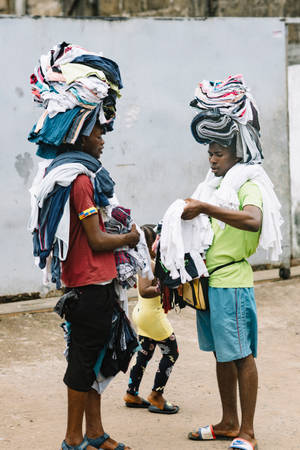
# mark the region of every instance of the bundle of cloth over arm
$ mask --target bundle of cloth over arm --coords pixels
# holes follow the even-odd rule
[[[116,288],[119,298],[126,313],[128,313],[127,290],[132,287],[136,286],[137,279],[136,278],[137,274],[144,278],[151,280],[154,278],[151,266],[151,259],[143,230],[137,225],[136,226],[140,236],[140,240],[135,248],[124,247],[115,250],[114,253],[118,275],[117,279]],[[128,233],[131,229],[133,222],[130,209],[125,208],[121,206],[116,206],[111,210],[111,214],[109,218],[105,223],[106,232],[114,234],[119,234]]]
[[[222,146],[227,147],[235,143],[237,156],[241,160],[229,170],[224,177],[216,177],[210,169],[205,179],[196,189],[191,197],[195,199],[222,207],[233,209],[239,209],[238,191],[244,183],[250,180],[259,187],[263,202],[263,220],[259,244],[266,252],[266,257],[272,261],[277,261],[282,251],[281,244],[282,237],[280,229],[283,222],[280,212],[281,205],[274,191],[273,184],[263,168],[262,163],[264,158],[260,141],[260,129],[257,106],[241,75],[230,76],[223,81],[210,81],[204,80],[199,83],[195,91],[195,97],[189,104],[199,111],[192,121],[191,128],[193,136],[198,143],[207,144],[215,142]],[[209,217],[203,213],[191,220],[186,221],[181,219],[185,204],[184,200],[178,198],[167,210],[162,220],[162,228],[160,242],[160,260],[162,264],[169,273],[168,284],[190,281],[194,276],[186,270],[187,266],[187,253],[191,256],[197,269],[197,276],[209,276],[202,258],[212,242],[214,236]],[[219,220],[221,228],[226,225]]]
[[[147,245],[145,239],[144,234],[138,226],[141,238],[135,249],[127,247],[120,249],[114,251],[118,275],[118,279],[122,287],[129,288],[136,285],[136,274],[139,274],[143,277],[148,277],[153,280],[153,276],[151,268],[151,261]],[[131,229],[133,223],[130,210],[120,206],[112,208],[111,217],[105,224],[106,231],[109,233],[119,234],[128,233]]]

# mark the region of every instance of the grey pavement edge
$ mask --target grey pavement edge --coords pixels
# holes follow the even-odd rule
[[[59,297],[53,297],[49,298],[42,298],[33,300],[19,301],[10,303],[0,304],[0,317],[21,314],[28,313],[47,312],[52,311]],[[267,270],[257,271],[254,272],[254,280],[255,284],[259,284],[268,281],[279,281],[279,268]],[[291,277],[296,277],[300,276],[300,265],[291,267]],[[130,289],[128,293],[129,301],[137,299],[137,293],[136,289]]]

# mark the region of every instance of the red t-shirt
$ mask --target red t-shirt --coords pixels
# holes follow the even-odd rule
[[[70,194],[70,224],[69,247],[67,258],[62,264],[62,280],[67,287],[72,287],[103,283],[112,279],[117,276],[115,261],[113,251],[94,252],[89,245],[86,234],[79,218],[79,215],[84,216],[89,215],[94,212],[88,208],[95,208],[94,195],[94,190],[91,182],[88,176],[84,175],[79,175],[73,183]],[[96,209],[94,214],[98,214],[100,230],[105,231],[104,224],[100,212]]]

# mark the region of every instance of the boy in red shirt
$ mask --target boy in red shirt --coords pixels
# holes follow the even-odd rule
[[[76,287],[80,294],[79,300],[66,317],[71,324],[71,340],[69,351],[68,365],[64,379],[68,389],[68,422],[65,440],[62,444],[62,449],[90,449],[97,448],[108,449],[130,449],[108,437],[102,428],[100,405],[100,395],[91,387],[95,379],[93,368],[96,362],[100,351],[109,338],[113,308],[116,300],[112,280],[117,276],[113,253],[114,249],[124,246],[134,247],[139,240],[139,235],[134,224],[130,233],[120,235],[106,234],[101,214],[97,209],[94,200],[94,189],[89,177],[85,175],[79,175],[73,182],[70,194],[70,226],[69,247],[67,259],[62,263],[62,279],[68,288]],[[104,144],[101,125],[97,122],[90,136],[81,136],[81,150],[97,159],[101,156]],[[86,417],[86,435],[83,439],[82,428],[84,412]]]

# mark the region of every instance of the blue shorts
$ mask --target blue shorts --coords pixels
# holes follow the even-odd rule
[[[251,354],[255,357],[257,356],[257,314],[253,288],[219,288],[209,287],[209,299],[210,311],[197,311],[197,322],[198,340],[200,349],[206,351],[212,351],[216,353],[217,362],[228,362],[244,358]]]

